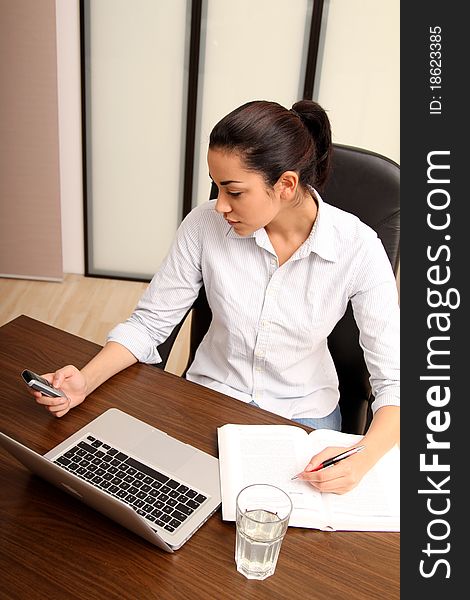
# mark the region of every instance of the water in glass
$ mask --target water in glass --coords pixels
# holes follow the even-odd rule
[[[264,579],[274,573],[282,541],[286,527],[277,514],[261,509],[250,510],[238,515],[236,542],[236,558],[237,570],[250,579]]]

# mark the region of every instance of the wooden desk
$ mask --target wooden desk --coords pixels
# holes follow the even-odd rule
[[[222,521],[220,510],[175,554],[164,553],[115,523],[26,471],[16,460],[0,449],[0,597],[10,599],[120,599],[145,600],[155,598],[222,600],[263,599],[382,600],[399,598],[399,533],[320,532],[316,530],[290,528],[283,543],[275,575],[264,581],[249,581],[236,571],[234,560],[235,526]],[[23,367],[42,373],[69,363],[81,367],[97,352],[97,345],[22,315],[0,328],[0,421],[2,430],[40,453],[44,453],[108,408],[117,407],[217,457],[216,427],[226,423],[285,424],[284,419],[242,403],[147,365],[138,364],[112,378],[92,394],[86,402],[60,419],[53,418],[31,398],[19,376]]]

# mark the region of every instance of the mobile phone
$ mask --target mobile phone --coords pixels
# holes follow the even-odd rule
[[[55,388],[44,378],[38,375],[32,371],[26,369],[22,371],[21,375],[26,384],[31,388],[42,393],[44,395],[50,397],[66,397],[65,393],[60,390]]]

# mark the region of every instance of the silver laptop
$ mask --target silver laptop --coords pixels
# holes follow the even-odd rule
[[[165,551],[172,552],[180,548],[217,509],[221,503],[218,459],[178,440],[155,428],[113,407],[108,410],[43,456],[35,452],[0,432],[0,444],[31,471],[84,502]]]

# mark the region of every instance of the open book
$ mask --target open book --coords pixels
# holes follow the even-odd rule
[[[222,501],[222,516],[224,520],[235,520],[235,503],[238,492],[247,485],[254,483],[268,483],[279,486],[291,496],[293,509],[289,525],[324,530],[387,531],[399,531],[400,515],[400,475],[399,471],[400,453],[397,446],[384,455],[353,490],[344,494],[321,493],[308,483],[299,479],[291,481],[292,477],[303,470],[312,456],[328,446],[351,446],[363,437],[324,429],[315,430],[309,433],[295,425],[244,425],[228,424],[218,428],[219,463]]]

